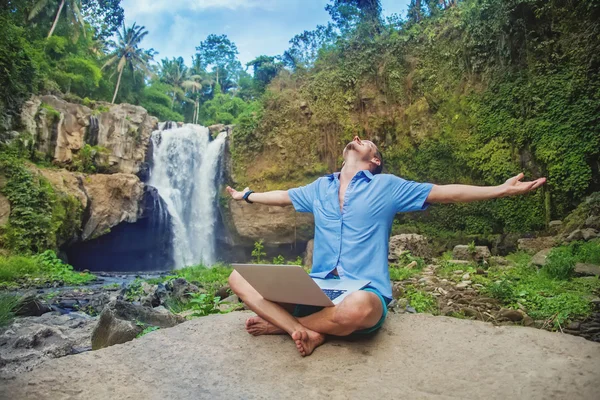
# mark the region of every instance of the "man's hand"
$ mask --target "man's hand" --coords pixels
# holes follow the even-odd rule
[[[247,187],[242,191],[237,191],[229,186],[227,186],[226,189],[233,199],[238,201],[243,199],[244,194],[249,191],[249,188]]]
[[[522,173],[507,180],[504,184],[497,186],[482,186],[460,185],[455,184],[447,185],[434,185],[427,199],[427,203],[449,203],[468,202],[493,199],[497,198],[524,194],[537,188],[546,182],[546,178],[540,178],[534,181],[528,182],[519,182],[525,175]]]
[[[524,182],[519,181],[525,177],[523,173],[518,174],[518,175],[507,180],[501,187],[503,190],[504,196],[511,196],[523,194],[536,189],[542,185],[546,182],[545,176],[534,181]]]
[[[248,198],[251,202],[261,204],[272,206],[285,206],[292,205],[291,199],[286,191],[277,190],[264,193],[259,193],[253,192]],[[247,186],[243,191],[237,191],[229,186],[227,186],[226,189],[233,199],[237,201],[243,200],[243,196],[250,190]]]

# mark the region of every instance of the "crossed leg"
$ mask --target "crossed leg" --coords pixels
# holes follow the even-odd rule
[[[364,329],[374,326],[382,316],[383,310],[380,299],[373,293],[365,291],[360,291],[353,293],[347,297],[339,304],[333,307],[327,307],[317,313],[297,319],[290,314],[282,305],[266,300],[235,270],[229,278],[229,283],[232,290],[258,316],[249,318],[245,325],[248,332],[254,335],[287,333],[294,339],[297,348],[301,355],[306,356],[311,354],[315,348],[324,343],[326,334],[341,336],[348,335],[357,330]]]

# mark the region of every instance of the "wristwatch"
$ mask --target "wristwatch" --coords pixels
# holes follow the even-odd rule
[[[243,198],[247,203],[252,204],[254,203],[248,199],[249,195],[255,192],[251,190],[248,190],[243,196]]]

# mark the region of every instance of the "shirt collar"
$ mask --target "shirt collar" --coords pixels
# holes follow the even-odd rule
[[[373,179],[374,175],[368,170],[361,170],[356,174],[361,174],[366,177],[369,181]],[[339,179],[340,172],[335,172],[333,173],[328,175],[329,179],[332,180]]]

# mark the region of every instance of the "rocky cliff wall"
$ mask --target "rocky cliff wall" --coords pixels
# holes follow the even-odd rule
[[[144,162],[150,137],[158,122],[157,118],[150,116],[144,108],[128,104],[111,104],[102,102],[94,103],[93,108],[67,102],[54,96],[37,96],[26,102],[22,110],[21,121],[24,131],[32,136],[36,150],[52,158],[54,162],[60,165],[68,165],[73,161],[73,157],[87,144],[107,149],[99,154],[99,161],[107,166],[108,171],[135,174],[139,172]]]

